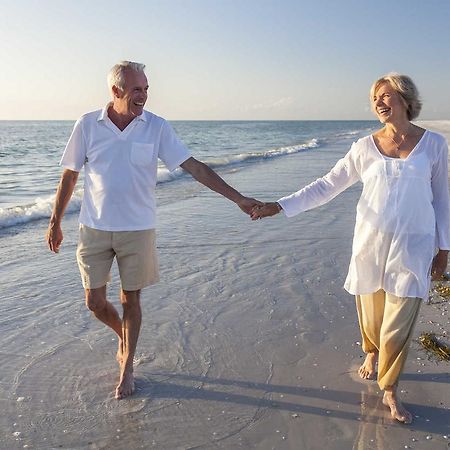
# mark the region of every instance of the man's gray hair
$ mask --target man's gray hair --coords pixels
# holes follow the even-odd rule
[[[128,61],[122,61],[112,67],[108,74],[107,79],[108,84],[110,91],[114,85],[115,86],[122,90],[124,89],[125,85],[125,75],[124,75],[127,70],[131,70],[143,73],[145,69],[145,65],[140,63]]]

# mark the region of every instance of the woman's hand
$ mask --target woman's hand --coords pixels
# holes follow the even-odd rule
[[[447,268],[448,250],[439,250],[433,260],[431,272],[432,277],[432,281],[435,281],[440,280],[446,269]]]
[[[268,202],[270,203],[265,203],[261,206],[255,206],[252,210],[251,215],[251,219],[254,220],[260,219],[264,217],[267,217],[272,216],[278,214],[281,210],[281,206],[276,202]]]

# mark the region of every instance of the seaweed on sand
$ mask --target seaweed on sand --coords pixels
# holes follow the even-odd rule
[[[430,356],[442,361],[450,361],[450,347],[438,339],[434,333],[428,333],[424,332],[419,337],[419,341],[422,346],[428,354]]]

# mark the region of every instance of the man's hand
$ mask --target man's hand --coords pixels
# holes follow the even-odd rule
[[[242,199],[237,202],[237,204],[241,210],[245,213],[249,215],[251,215],[253,209],[258,206],[262,206],[265,204],[253,198],[245,197],[242,198]]]
[[[257,220],[266,217],[272,216],[278,214],[281,210],[281,209],[280,205],[276,202],[267,202],[269,203],[265,203],[261,206],[256,206],[252,209],[251,214],[251,219],[253,220]]]
[[[53,252],[58,253],[63,240],[63,235],[60,224],[65,210],[74,190],[78,177],[79,173],[66,168],[62,173],[60,182],[57,189],[53,211],[49,223],[46,238],[49,248]]]
[[[446,250],[439,250],[439,251],[433,260],[431,272],[432,277],[432,281],[435,281],[440,280],[445,271],[447,267],[448,251]]]
[[[52,223],[50,222],[47,232],[46,237],[47,242],[50,250],[55,253],[58,253],[63,240],[63,235],[61,227],[59,224]]]

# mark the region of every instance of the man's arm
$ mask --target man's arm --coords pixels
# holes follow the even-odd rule
[[[61,227],[61,222],[66,208],[73,193],[79,174],[80,173],[67,169],[65,169],[62,174],[57,190],[53,211],[50,220],[46,237],[48,245],[51,251],[58,253],[63,239],[63,235]]]
[[[198,181],[210,189],[222,195],[237,204],[244,213],[250,214],[254,205],[262,205],[262,203],[252,198],[245,197],[229,185],[215,172],[208,166],[192,157],[183,162],[180,166],[189,173]]]

